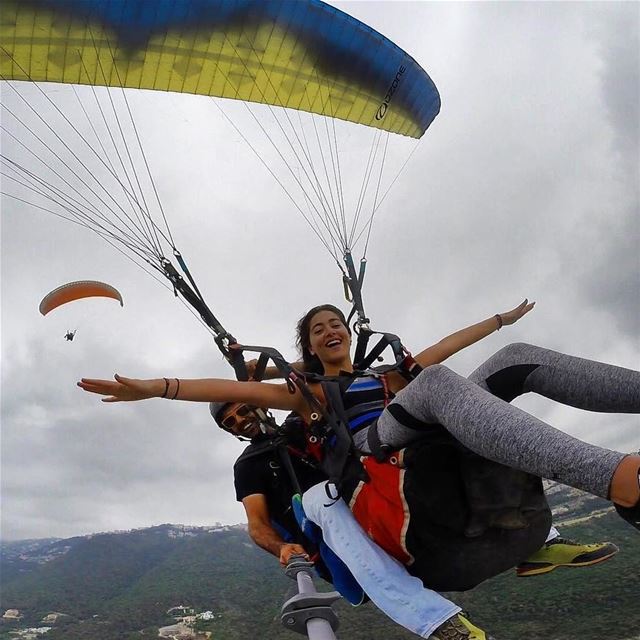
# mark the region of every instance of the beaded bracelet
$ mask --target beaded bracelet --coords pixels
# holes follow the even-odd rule
[[[174,394],[171,399],[174,400],[177,398],[179,392],[180,386],[180,380],[177,378],[175,379],[177,384],[176,390]]]

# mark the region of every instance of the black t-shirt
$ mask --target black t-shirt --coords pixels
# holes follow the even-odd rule
[[[265,495],[271,521],[282,537],[288,541],[300,541],[301,534],[292,510],[291,499],[294,493],[293,484],[277,450],[262,443],[251,443],[237,460],[234,466],[234,482],[237,500],[240,501],[249,495],[260,494]],[[328,478],[324,473],[301,460],[299,456],[291,452],[290,459],[302,491]],[[249,454],[265,446],[265,450],[254,455]]]

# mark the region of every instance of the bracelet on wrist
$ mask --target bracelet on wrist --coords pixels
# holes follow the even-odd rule
[[[498,331],[502,328],[503,324],[503,320],[500,314],[495,314],[495,316],[494,316],[497,321],[498,324],[497,329]]]
[[[173,400],[177,399],[180,387],[180,380],[177,378],[175,379],[177,384],[175,392],[171,398]]]
[[[167,396],[169,388],[169,379],[165,377],[163,379],[165,383],[165,389],[163,393],[160,397],[163,398],[167,398]]]

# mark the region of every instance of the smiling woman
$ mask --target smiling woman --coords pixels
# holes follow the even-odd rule
[[[312,308],[298,321],[296,343],[302,356],[305,372],[329,375],[338,375],[339,371],[339,364],[349,357],[351,344],[351,331],[344,315],[340,309],[329,303]],[[338,367],[332,366],[333,361]]]

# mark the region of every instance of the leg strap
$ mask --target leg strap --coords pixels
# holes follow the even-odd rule
[[[398,423],[407,428],[412,430],[423,431],[428,424],[410,414],[406,409],[396,402],[388,405],[386,409]]]
[[[372,456],[379,462],[383,462],[386,461],[391,453],[392,449],[389,445],[383,444],[380,439],[377,428],[377,422],[369,426],[367,433],[367,444]]]

